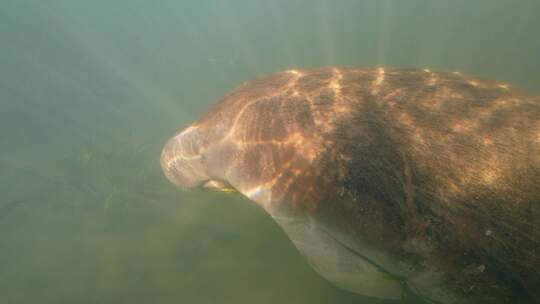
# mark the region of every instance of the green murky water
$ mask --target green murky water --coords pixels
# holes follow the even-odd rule
[[[540,1],[502,1],[378,1],[374,0],[328,1],[153,1],[3,0],[0,9],[0,303],[381,303],[335,289],[313,272],[274,222],[258,207],[237,195],[179,191],[165,180],[158,164],[160,149],[167,138],[199,116],[219,96],[245,80],[289,67],[315,67],[333,65],[424,67],[465,72],[510,83],[533,92],[540,92]]]

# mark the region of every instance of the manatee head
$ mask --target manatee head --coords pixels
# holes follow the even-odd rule
[[[312,122],[301,124],[295,121],[298,109],[288,108],[295,105],[303,111],[310,111],[305,102],[282,104],[277,100],[270,100],[276,94],[282,94],[287,86],[292,84],[297,77],[294,73],[285,72],[248,82],[226,95],[201,118],[171,138],[164,147],[161,156],[161,164],[166,177],[174,184],[185,189],[201,187],[219,190],[236,190],[263,207],[268,211],[271,204],[278,205],[282,203],[281,196],[292,188],[293,182],[314,157],[315,152],[314,141],[310,140],[311,136],[316,135],[317,131]]]

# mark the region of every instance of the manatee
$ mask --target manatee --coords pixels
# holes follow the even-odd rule
[[[320,69],[290,70],[248,81],[224,96],[203,116],[167,142],[161,154],[161,166],[168,180],[182,188],[210,187],[216,189],[233,189],[262,207],[281,227],[316,272],[337,286],[364,296],[389,300],[416,299],[429,303],[539,303],[540,294],[540,97],[529,95],[502,83],[474,78],[457,72],[436,72],[426,69],[408,69],[329,67]]]

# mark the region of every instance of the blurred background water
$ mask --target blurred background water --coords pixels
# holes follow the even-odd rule
[[[0,303],[379,303],[334,288],[312,271],[283,233],[261,209],[240,196],[197,191],[184,193],[165,181],[158,164],[160,151],[167,138],[203,113],[217,98],[246,80],[283,69],[335,65],[414,67],[459,71],[512,84],[534,93],[540,92],[540,3],[536,0],[410,1],[358,0],[192,1],[92,0],[2,0],[0,8]]]

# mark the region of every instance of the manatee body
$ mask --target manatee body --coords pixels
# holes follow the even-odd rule
[[[540,297],[540,98],[517,93],[507,85],[471,78],[458,73],[438,73],[427,70],[405,69],[383,69],[326,68],[311,70],[290,70],[247,82],[223,97],[206,115],[168,141],[161,155],[162,168],[170,181],[183,188],[205,186],[219,188],[232,187],[264,208],[279,224],[317,272],[338,286],[366,296],[396,300],[415,295],[430,303],[538,303]]]

